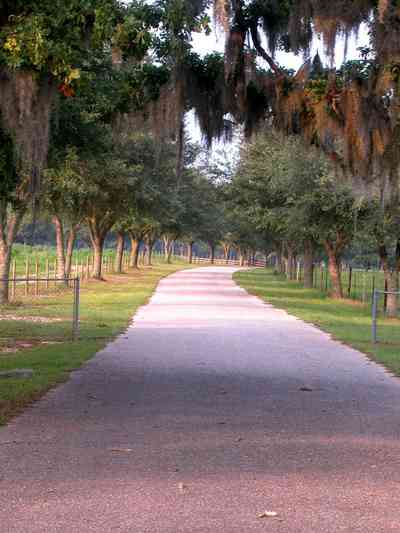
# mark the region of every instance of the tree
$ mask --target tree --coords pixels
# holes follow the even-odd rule
[[[358,210],[353,196],[349,188],[335,183],[331,176],[321,178],[315,189],[306,193],[299,203],[300,216],[308,226],[315,239],[323,245],[328,258],[328,265],[332,286],[332,297],[337,298],[343,298],[343,292],[341,278],[341,264],[344,251],[351,242],[353,238]]]
[[[400,211],[400,205],[399,201],[393,202],[394,195],[390,193],[389,198],[393,201],[389,203],[383,196],[379,199],[373,197],[369,199],[364,200],[362,207],[365,214],[362,225],[360,223],[360,233],[365,241],[370,236],[372,236],[378,249],[378,253],[385,280],[385,285],[388,291],[387,298],[387,307],[386,311],[388,316],[393,317],[397,316],[398,310],[398,297],[396,293],[399,289],[400,255],[400,237],[399,233]]]
[[[233,183],[233,189],[238,199],[238,203],[244,207],[253,219],[257,229],[273,232],[286,251],[287,273],[291,280],[294,276],[294,257],[303,248],[305,253],[306,283],[309,287],[312,281],[312,255],[317,243],[323,245],[327,253],[333,288],[332,296],[338,298],[343,296],[341,281],[340,265],[343,252],[352,239],[354,231],[354,222],[358,212],[355,200],[350,190],[343,185],[337,184],[325,159],[313,150],[309,149],[299,138],[292,137],[286,138],[275,133],[261,135],[245,147],[239,167]]]
[[[82,111],[102,122],[112,122],[118,114],[132,107],[137,108],[158,97],[158,89],[169,77],[164,67],[142,62],[152,43],[150,29],[159,25],[159,9],[134,2],[128,6],[114,0],[90,0],[84,3],[77,0],[66,2],[38,2],[34,0],[11,2],[7,0],[0,5],[0,138],[8,138],[6,143],[0,143],[0,161],[8,160],[12,152],[12,161],[8,162],[14,173],[13,190],[8,189],[7,196],[2,197],[1,219],[4,230],[2,268],[8,268],[12,245],[23,215],[30,207],[37,208],[40,189],[40,179],[47,162],[49,145],[50,119],[54,108],[68,100],[75,100],[71,108],[74,117]],[[77,145],[64,137],[60,143],[67,147]],[[122,62],[131,64],[129,68],[120,68]],[[9,276],[9,270],[3,274],[2,280]],[[4,289],[2,299],[8,296]]]
[[[110,56],[112,50],[124,58],[130,57],[141,61],[152,43],[149,29],[160,21],[154,12],[140,4],[132,3],[127,6],[114,0],[93,0],[83,3],[79,0],[71,0],[67,2],[53,2],[49,0],[38,2],[34,0],[11,2],[7,0],[0,5],[0,72],[0,110],[2,117],[2,127],[12,135],[18,164],[27,174],[32,190],[37,190],[41,171],[45,167],[49,142],[49,132],[50,116],[56,93],[60,93],[67,97],[73,97],[81,80],[82,72],[92,66],[94,56],[100,57],[107,49]]]
[[[0,129],[0,144],[3,148],[0,152],[0,304],[8,303],[9,293],[9,285],[8,281],[10,270],[12,247],[20,225],[26,210],[25,197],[26,193],[22,187],[18,187],[18,177],[16,171],[14,161],[13,144],[11,138]]]
[[[76,154],[71,148],[64,160],[60,161],[46,171],[43,184],[44,192],[42,205],[50,215],[55,228],[56,236],[57,264],[57,278],[62,279],[70,278],[72,256],[74,248],[77,232],[84,218],[84,205],[82,200],[85,193],[86,181],[84,176],[80,172],[76,172],[75,168],[77,161]],[[68,226],[67,234],[65,231]]]

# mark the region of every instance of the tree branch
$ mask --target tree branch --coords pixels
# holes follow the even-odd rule
[[[257,25],[257,21],[250,25],[250,31],[252,38],[254,46],[259,55],[267,62],[273,72],[278,75],[282,75],[282,71],[276,64],[272,58],[264,49],[261,44],[258,31]]]

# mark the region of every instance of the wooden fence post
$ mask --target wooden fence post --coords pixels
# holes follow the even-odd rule
[[[373,274],[372,277],[372,298],[375,291],[375,274]]]
[[[39,262],[37,258],[36,257],[35,268],[35,296],[38,296],[39,294]]]
[[[363,273],[363,282],[362,297],[362,301],[365,305],[366,301],[366,270],[364,270]]]
[[[26,258],[25,271],[25,296],[28,296],[29,294],[29,285],[30,267],[30,263],[28,258]]]
[[[50,288],[49,287],[49,260],[47,256],[46,261],[45,269],[46,285],[46,289]]]
[[[349,266],[349,272],[348,289],[348,297],[352,296],[351,295],[352,283],[352,268],[353,267]]]
[[[11,294],[11,298],[14,299],[15,299],[16,291],[16,278],[17,274],[16,265],[16,259],[13,260],[12,269],[12,277]]]

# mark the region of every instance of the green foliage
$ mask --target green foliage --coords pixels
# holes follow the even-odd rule
[[[237,206],[246,211],[258,231],[268,232],[272,239],[293,241],[299,243],[307,239],[322,243],[327,240],[336,241],[339,235],[344,245],[349,243],[353,235],[357,210],[353,198],[349,189],[336,183],[325,159],[313,150],[306,148],[300,139],[295,137],[286,138],[276,134],[265,134],[259,136],[243,150],[240,164],[232,185],[232,195],[236,200]]]
[[[11,68],[20,68],[34,71],[40,74],[52,75],[62,83],[62,89],[65,93],[67,87],[75,85],[80,76],[80,69],[95,51],[102,51],[113,46],[119,47],[124,58],[132,57],[138,60],[142,60],[152,44],[151,27],[158,22],[158,17],[140,2],[132,2],[128,7],[114,0],[71,0],[67,2],[46,0],[42,2],[29,2],[28,6],[16,5],[12,10],[9,6],[7,21],[0,29],[0,63]]]

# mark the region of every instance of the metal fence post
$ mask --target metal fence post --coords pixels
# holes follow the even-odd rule
[[[377,310],[378,296],[378,292],[375,288],[373,293],[372,310],[372,339],[374,343],[377,343]]]
[[[74,293],[73,316],[73,339],[77,341],[79,334],[79,317],[80,295],[80,281],[79,277],[78,277],[74,279]]]

